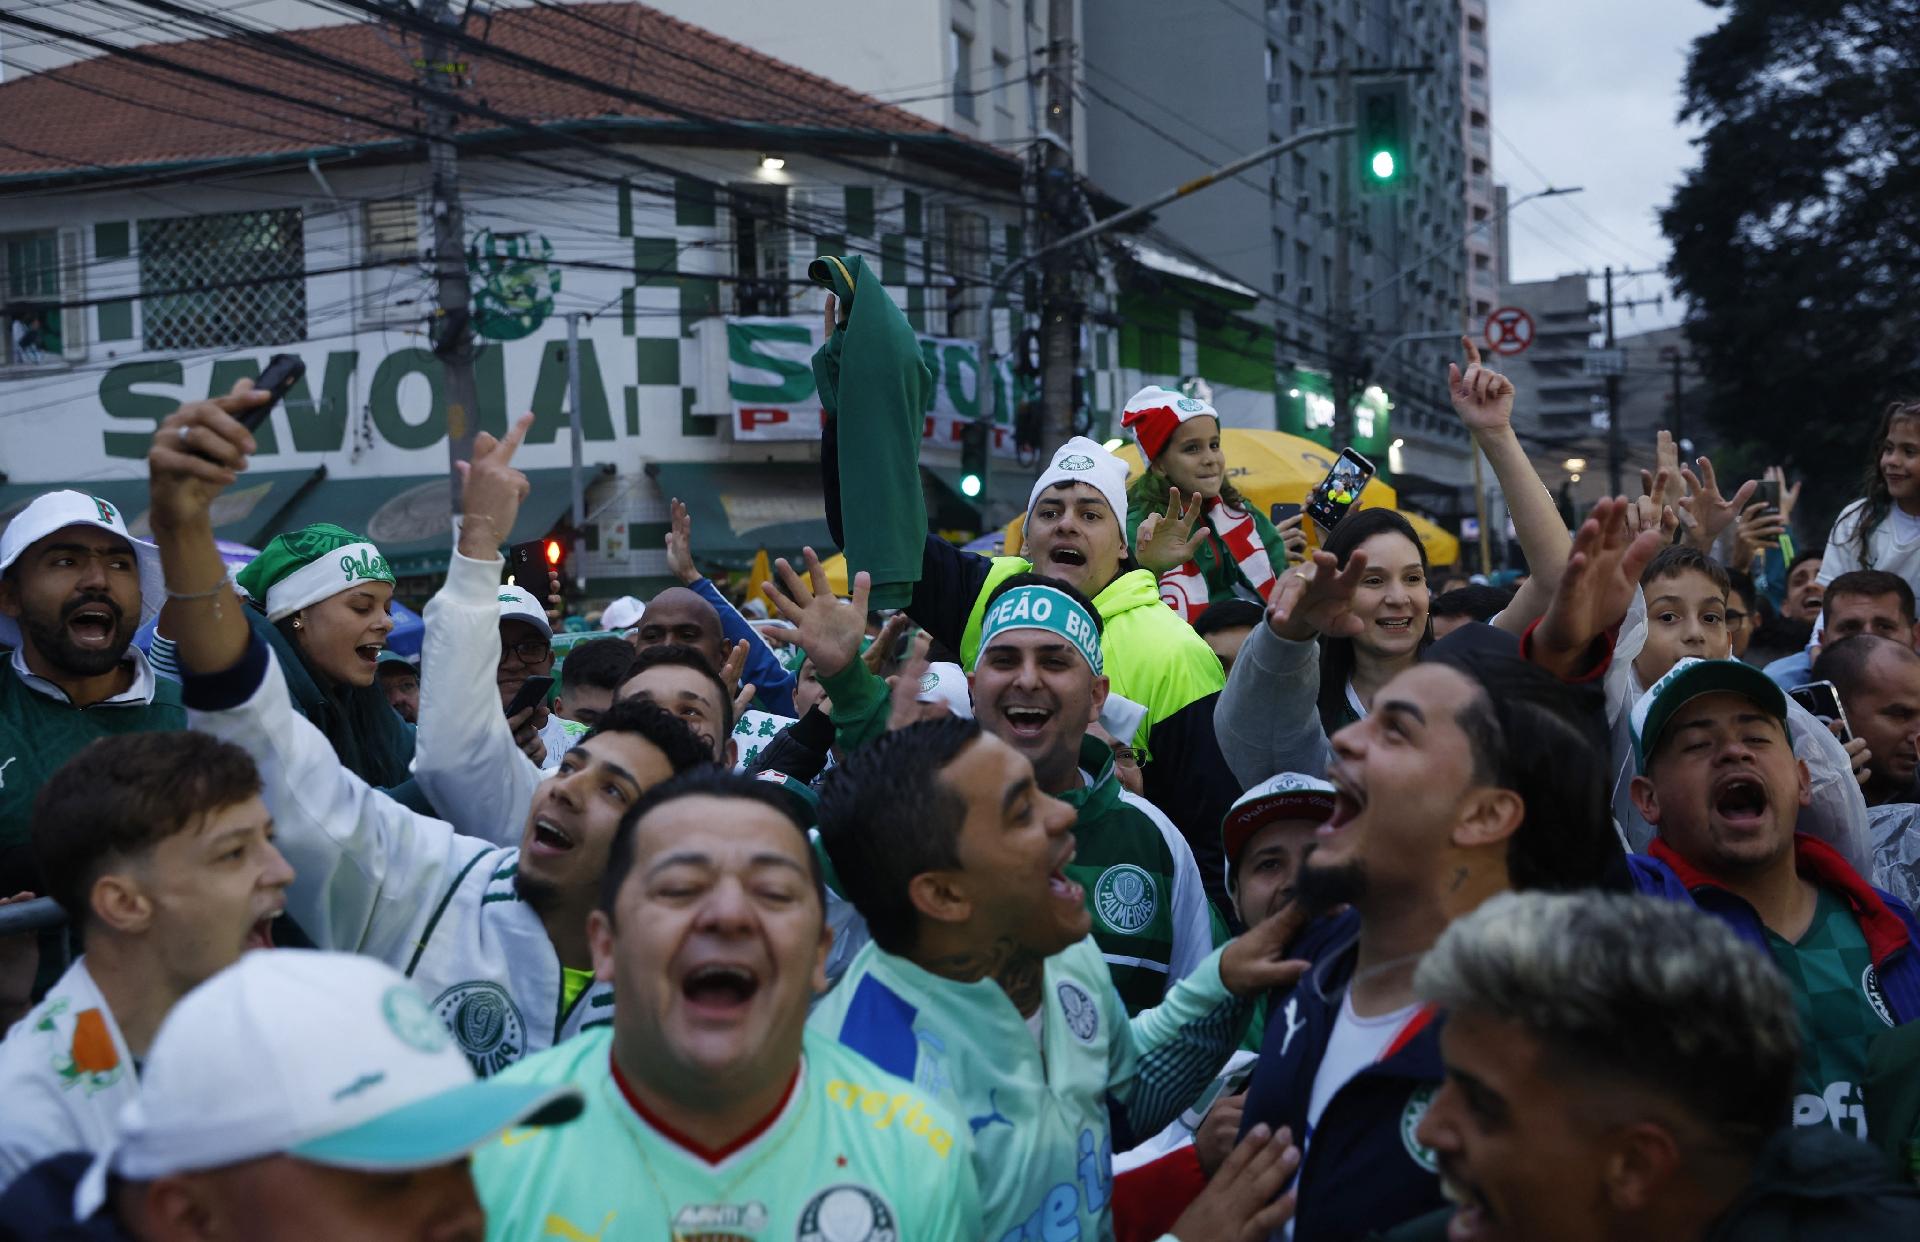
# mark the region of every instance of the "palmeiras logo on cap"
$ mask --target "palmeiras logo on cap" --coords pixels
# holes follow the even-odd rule
[[[887,1201],[878,1193],[862,1185],[845,1183],[828,1187],[813,1196],[802,1211],[796,1233],[797,1242],[895,1242],[899,1237],[897,1218]]]
[[[1094,885],[1094,907],[1102,922],[1115,931],[1125,934],[1138,932],[1150,923],[1157,909],[1157,890],[1152,878],[1144,869],[1132,864],[1118,864],[1104,870]]]
[[[1091,457],[1081,454],[1073,454],[1061,458],[1057,464],[1058,469],[1072,471],[1088,471],[1094,469],[1096,464]]]
[[[488,981],[470,981],[447,988],[433,1001],[432,1010],[451,1032],[479,1076],[487,1077],[516,1062],[526,1050],[525,1023],[518,1007],[503,987]]]

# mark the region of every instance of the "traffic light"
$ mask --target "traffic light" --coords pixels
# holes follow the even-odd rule
[[[976,420],[965,425],[962,437],[961,474],[960,489],[969,500],[979,498],[985,491],[989,465],[989,451],[991,439],[991,427],[988,422]]]
[[[1355,147],[1358,157],[1358,180],[1362,194],[1385,195],[1397,193],[1405,181],[1408,160],[1410,108],[1408,89],[1404,80],[1390,79],[1357,83],[1354,87]]]

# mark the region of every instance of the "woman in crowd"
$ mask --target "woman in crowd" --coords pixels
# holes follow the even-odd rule
[[[1844,573],[1866,568],[1896,573],[1920,591],[1920,400],[1904,400],[1891,403],[1883,413],[1873,440],[1873,456],[1865,475],[1864,496],[1843,509],[1833,526],[1818,574],[1822,586]]]
[[[1297,514],[1277,527],[1241,495],[1228,479],[1218,414],[1208,402],[1150,385],[1134,395],[1123,412],[1122,424],[1134,434],[1147,469],[1128,489],[1128,543],[1142,566],[1155,573],[1162,598],[1191,623],[1211,603],[1233,598],[1268,600],[1281,570],[1304,555],[1305,541]],[[1185,557],[1153,540],[1140,542],[1140,526],[1165,503],[1167,521],[1198,505],[1197,542]]]

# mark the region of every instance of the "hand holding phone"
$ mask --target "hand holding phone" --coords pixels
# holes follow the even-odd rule
[[[546,675],[534,675],[527,678],[505,709],[505,716],[511,718],[530,708],[544,704],[554,683],[554,678]]]
[[[272,410],[305,374],[305,364],[298,356],[291,354],[276,354],[271,357],[266,368],[255,382],[255,390],[268,392],[268,400],[238,415],[239,420],[251,432],[263,424]]]
[[[1853,735],[1836,687],[1831,681],[1821,680],[1797,686],[1789,691],[1789,696],[1822,723],[1830,725],[1836,721],[1840,725],[1839,740],[1844,744],[1852,740]]]
[[[1330,532],[1358,502],[1364,489],[1376,472],[1376,467],[1362,455],[1349,448],[1343,450],[1323,481],[1313,489],[1304,507],[1306,514],[1325,532]]]

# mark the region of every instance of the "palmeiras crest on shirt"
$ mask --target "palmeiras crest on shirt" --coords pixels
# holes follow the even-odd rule
[[[479,1076],[486,1077],[516,1062],[526,1050],[525,1022],[518,1007],[504,988],[493,982],[476,980],[455,985],[442,992],[433,1002],[433,1011],[447,1027]]]
[[[801,1213],[796,1232],[796,1242],[898,1242],[900,1236],[896,1215],[884,1197],[868,1187],[851,1182],[826,1187],[811,1198]]]
[[[1410,1096],[1400,1119],[1400,1136],[1407,1153],[1414,1162],[1429,1173],[1438,1172],[1436,1152],[1419,1142],[1416,1132],[1437,1091],[1436,1087],[1429,1085],[1415,1090]]]
[[[1870,1006],[1881,1020],[1889,1027],[1895,1026],[1896,1022],[1874,966],[1870,963],[1863,971],[1861,981],[1863,993]]]
[[[1068,1028],[1077,1039],[1084,1043],[1090,1043],[1098,1031],[1099,1017],[1098,1009],[1093,997],[1077,983],[1071,980],[1063,980],[1057,986],[1057,993]]]
[[[1125,934],[1137,933],[1151,922],[1157,910],[1158,902],[1156,885],[1149,873],[1136,865],[1123,863],[1112,866],[1101,873],[1094,885],[1094,907],[1101,921],[1114,931]]]

